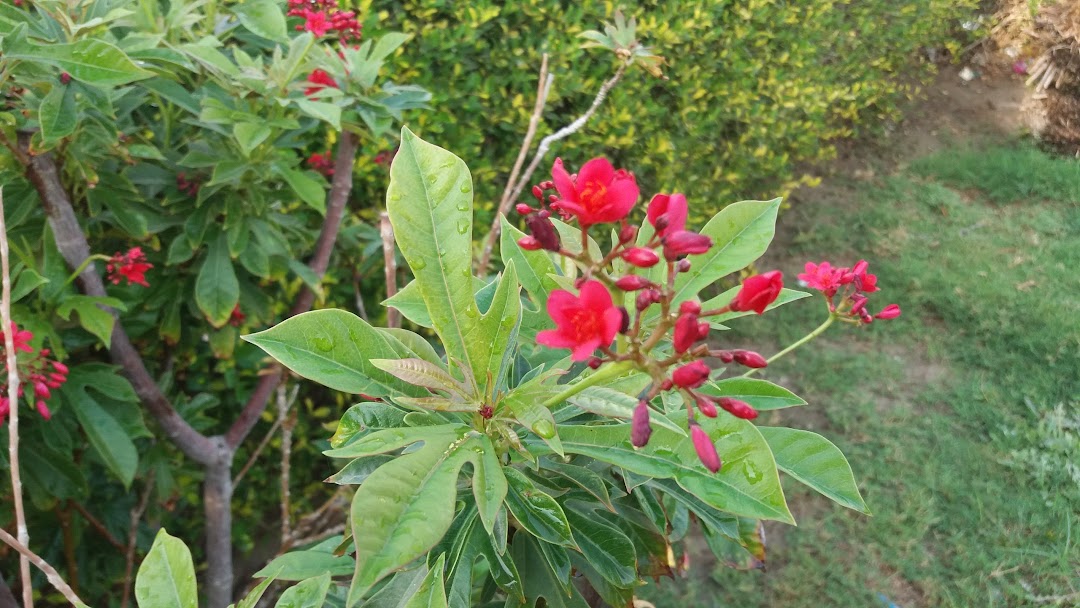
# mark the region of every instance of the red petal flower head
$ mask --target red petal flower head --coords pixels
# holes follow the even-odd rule
[[[246,318],[246,314],[242,312],[242,311],[238,303],[230,314],[229,324],[235,327],[241,326],[244,322]]]
[[[881,312],[874,316],[875,319],[886,320],[897,318],[901,315],[901,310],[898,304],[890,304],[884,308]]]
[[[680,193],[668,194],[657,194],[651,200],[647,208],[647,218],[656,230],[656,234],[662,237],[685,229],[688,212],[688,206],[685,196]]]
[[[758,416],[758,412],[751,406],[747,403],[743,401],[727,397],[720,397],[717,401],[721,408],[739,418],[746,419],[753,419]]]
[[[334,173],[334,160],[330,152],[324,153],[314,153],[306,161],[309,167],[319,173],[327,177],[331,177]]]
[[[691,424],[691,438],[698,456],[704,466],[713,473],[717,472],[721,469],[722,463],[716,451],[715,446],[704,430],[698,424]]]
[[[119,284],[122,280],[126,280],[128,284],[138,284],[145,287],[150,286],[145,278],[145,273],[154,266],[145,261],[145,256],[140,247],[133,247],[125,253],[115,253],[106,265],[109,280],[114,284]]]
[[[641,400],[635,408],[632,416],[631,439],[632,444],[636,447],[643,447],[647,444],[652,432],[650,421],[650,414],[648,405],[646,401]]]
[[[673,373],[671,379],[674,385],[683,388],[691,389],[701,386],[708,379],[710,372],[709,368],[702,360],[697,360],[677,368]]]
[[[529,251],[533,251],[542,249],[542,246],[538,240],[531,236],[524,236],[517,241],[518,245],[523,249]]]
[[[659,262],[659,256],[653,250],[639,247],[635,247],[628,250],[622,254],[622,258],[628,263],[634,266],[642,268],[648,268],[653,266]]]
[[[29,353],[34,351],[29,343],[33,338],[32,332],[25,330],[19,330],[15,322],[11,321],[10,328],[12,335],[13,347],[16,352],[21,351]],[[0,348],[4,345],[5,336],[4,332],[0,331]]]
[[[553,182],[559,194],[558,199],[553,205],[560,211],[575,216],[582,227],[587,227],[595,224],[619,221],[627,216],[639,197],[639,189],[633,174],[623,169],[615,170],[606,158],[595,158],[587,162],[576,176],[571,176],[564,167],[561,159],[557,158],[552,169]]]
[[[667,260],[673,261],[684,255],[693,255],[706,253],[713,245],[711,237],[689,231],[682,230],[675,232],[668,231],[663,240],[664,248],[664,255]]]
[[[320,69],[316,69],[309,74],[307,81],[313,85],[305,89],[304,93],[306,97],[311,97],[326,87],[340,88],[334,79],[325,71]]]
[[[568,348],[572,350],[572,360],[577,361],[586,361],[597,348],[610,346],[623,321],[623,313],[614,306],[611,294],[603,284],[593,279],[581,284],[579,297],[565,290],[555,290],[551,292],[547,304],[548,313],[556,325],[556,329],[540,331],[537,335],[536,342],[554,348]]]
[[[730,309],[734,311],[752,311],[760,315],[779,295],[783,287],[783,280],[781,271],[772,271],[747,278],[743,283],[742,287],[729,305]]]
[[[310,32],[317,38],[326,35],[327,32],[332,29],[332,24],[326,13],[322,11],[313,11],[305,8],[299,15],[305,20],[300,29]]]
[[[805,266],[805,272],[798,275],[798,279],[806,283],[808,287],[821,291],[828,297],[832,297],[837,291],[845,273],[844,269],[834,269],[829,262],[825,261],[819,265],[812,262],[807,262]]]

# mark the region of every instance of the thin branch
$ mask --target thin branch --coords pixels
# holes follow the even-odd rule
[[[80,503],[76,501],[70,501],[71,506],[109,543],[122,552],[126,549],[125,545],[105,527],[103,523],[94,516]]]
[[[0,187],[0,267],[2,267],[2,296],[0,296],[0,323],[4,338],[7,372],[7,396],[9,408],[9,452],[10,472],[18,543],[25,547],[29,545],[29,538],[24,509],[19,456],[19,379],[14,339],[13,323],[11,319],[11,288],[9,248],[2,189]],[[28,557],[20,551],[20,570],[24,608],[32,608],[33,598]]]
[[[281,488],[280,506],[281,516],[281,539],[282,545],[291,534],[290,507],[290,482],[292,434],[297,419],[295,410],[289,412],[298,394],[299,384],[295,386],[290,398],[286,398],[286,388],[283,384],[278,387],[277,407],[278,411],[278,420],[282,423],[280,484]]]
[[[386,297],[390,298],[397,293],[397,268],[393,227],[386,212],[381,212],[379,227],[383,250],[386,290]],[[387,307],[386,327],[397,328],[401,326],[401,318],[400,313],[396,308]]]
[[[57,506],[55,510],[60,524],[63,543],[63,550],[67,572],[67,577],[73,590],[76,594],[79,592],[78,577],[78,563],[75,552],[76,547],[74,535],[71,525],[71,513],[69,509],[63,509]]]
[[[21,558],[26,560],[45,573],[48,581],[74,606],[81,607],[86,606],[72,589],[62,578],[57,571],[42,558],[29,549],[26,545],[20,542],[0,527],[0,540],[13,548],[20,554]],[[28,592],[24,590],[24,605],[29,606],[25,597]],[[27,585],[26,590],[31,589]]]
[[[623,62],[613,76],[602,84],[589,108],[572,122],[566,126],[542,139],[531,162],[522,174],[511,192],[510,196],[502,201],[492,225],[485,248],[485,258],[490,262],[489,244],[492,249],[501,231],[500,216],[506,214],[511,204],[520,196],[553,143],[564,139],[581,130],[598,109],[612,89],[622,78],[630,63]],[[479,269],[486,272],[487,264],[482,264]]]
[[[548,53],[543,53],[538,82],[537,96],[529,122],[526,134],[500,200],[491,229],[486,239],[481,258],[477,268],[477,274],[482,277],[487,271],[495,243],[501,230],[500,216],[508,212],[512,199],[511,194],[534,138],[555,76],[548,74]]]
[[[130,521],[126,551],[126,562],[123,593],[120,608],[127,608],[130,598],[134,576],[134,564],[136,556],[137,536],[139,524],[148,506],[150,497],[154,488],[155,470],[151,468],[145,480],[145,486],[139,501],[136,506],[132,508],[130,515]]]
[[[282,420],[278,417],[274,422],[242,468],[233,478],[232,483],[235,488],[257,460],[272,438],[282,424]],[[278,390],[283,387],[279,383]]]

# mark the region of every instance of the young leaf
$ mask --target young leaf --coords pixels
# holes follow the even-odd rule
[[[138,467],[139,456],[135,444],[120,422],[114,417],[112,408],[104,407],[89,393],[90,388],[106,396],[133,402],[136,398],[134,392],[126,380],[111,369],[105,368],[100,371],[88,371],[82,365],[72,368],[67,381],[60,387],[59,392],[65,402],[74,412],[90,443],[108,469],[123,483],[125,488],[129,488]]]
[[[448,604],[445,589],[443,578],[445,563],[445,555],[440,555],[434,566],[427,573],[415,595],[408,599],[402,608],[447,608]]]
[[[263,123],[239,122],[233,125],[233,134],[245,157],[249,157],[252,151],[272,135],[273,131],[269,126]]]
[[[326,572],[318,576],[306,579],[299,583],[285,590],[281,595],[276,603],[274,608],[322,608],[324,602],[331,583],[331,572]]]
[[[381,302],[385,306],[395,308],[407,319],[415,324],[430,329],[434,327],[425,301],[421,293],[418,281],[413,280],[391,297]]]
[[[17,44],[10,44],[3,50],[7,59],[22,59],[50,64],[71,75],[74,79],[103,88],[108,89],[153,76],[153,73],[137,67],[125,53],[111,44],[97,38],[85,38],[76,42],[63,44],[52,43],[39,45],[24,40]]]
[[[275,165],[274,169],[286,182],[302,201],[320,213],[324,215],[326,211],[325,202],[325,188],[319,181],[311,177],[305,172],[283,167],[279,167]]]
[[[215,328],[224,326],[229,320],[232,312],[239,301],[240,288],[228,250],[226,235],[222,233],[210,244],[208,252],[197,277],[195,287],[195,299],[199,308]]]
[[[745,401],[759,411],[763,411],[805,405],[805,401],[786,389],[765,380],[750,378],[734,377],[714,382],[708,382],[699,390],[702,394],[719,397],[725,396]]]
[[[439,366],[422,359],[414,358],[406,358],[404,359],[372,359],[371,364],[407,383],[433,390],[440,391],[461,397],[463,399],[467,398],[468,389]]]
[[[598,520],[588,517],[572,508],[566,510],[566,517],[573,531],[574,538],[581,552],[589,563],[603,578],[620,587],[627,587],[637,581],[635,549],[629,538],[616,528]]]
[[[479,382],[484,384],[483,395],[491,395],[500,385],[505,375],[512,355],[515,351],[514,346],[522,311],[520,292],[521,288],[513,262],[509,262],[500,277],[491,302],[478,321],[473,341],[486,348],[479,350],[480,356],[477,362],[481,367],[475,370]],[[488,384],[489,378],[494,385]]]
[[[772,450],[779,468],[804,484],[843,506],[869,515],[868,508],[861,496],[849,464],[840,449],[820,435],[809,431],[780,427],[758,427]]]
[[[504,470],[509,487],[509,491],[506,496],[506,503],[510,511],[526,531],[540,539],[555,544],[577,547],[565,514],[561,506],[549,495],[538,488],[520,471],[509,467]]]
[[[339,556],[327,551],[303,550],[286,553],[275,558],[268,564],[252,576],[256,578],[274,576],[277,580],[290,581],[299,581],[327,573],[332,576],[343,576],[350,573],[355,569],[353,559],[347,556]]]
[[[73,87],[60,84],[54,86],[42,100],[39,109],[39,121],[42,139],[46,145],[51,146],[61,139],[73,133],[77,127],[79,115]]]
[[[246,28],[257,35],[276,42],[288,42],[288,37],[285,17],[275,0],[248,0],[239,4],[235,4],[230,7],[232,11]]]
[[[235,608],[256,608],[266,590],[275,580],[276,576],[272,574],[261,582],[248,594],[235,605]]]
[[[198,608],[198,597],[194,567],[190,552],[182,541],[169,535],[164,529],[160,529],[151,548],[139,568],[135,582],[135,596],[137,604],[142,608]]]
[[[561,582],[559,575],[553,571],[540,548],[539,542],[527,534],[518,534],[514,537],[510,555],[522,576],[521,582],[528,606],[535,606],[540,598],[544,598],[546,608],[588,608],[589,604],[580,596],[575,587],[571,586],[567,592],[562,591],[567,587]]]

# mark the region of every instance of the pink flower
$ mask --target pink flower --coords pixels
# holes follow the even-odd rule
[[[587,162],[576,176],[571,176],[564,167],[561,159],[557,158],[552,169],[552,176],[559,198],[553,205],[563,212],[576,217],[582,227],[621,220],[627,216],[639,197],[639,189],[633,174],[623,169],[615,170],[606,158],[595,158]]]
[[[315,11],[308,9],[303,9],[297,12],[297,16],[304,18],[304,23],[296,28],[299,30],[311,32],[316,38],[325,36],[327,32],[333,29],[330,19],[326,13],[322,11]]]
[[[537,335],[536,342],[554,348],[571,348],[573,361],[586,361],[597,348],[610,346],[623,321],[623,313],[613,305],[611,294],[603,284],[595,280],[588,280],[580,288],[580,297],[564,290],[551,291],[547,304],[548,313],[556,325],[556,329],[540,331]]]
[[[230,314],[229,324],[235,327],[238,327],[242,325],[246,319],[246,315],[242,311],[238,303]]]
[[[109,280],[114,284],[119,284],[122,280],[126,280],[128,284],[138,284],[145,287],[149,286],[145,278],[145,272],[154,266],[146,262],[145,256],[140,247],[133,247],[123,254],[119,252],[113,255],[106,266]]]
[[[656,234],[662,237],[666,234],[670,234],[684,230],[687,221],[688,207],[685,196],[680,193],[668,194],[657,194],[651,200],[647,209],[647,219],[656,228]]]
[[[309,167],[319,173],[327,177],[333,176],[334,172],[334,160],[330,152],[324,153],[315,153],[310,156],[306,162]]]
[[[710,372],[709,368],[702,360],[696,360],[676,369],[673,373],[671,379],[674,385],[683,388],[691,389],[701,386],[708,379]]]
[[[336,82],[326,71],[319,69],[314,69],[306,80],[313,85],[305,89],[304,93],[306,97],[311,97],[323,89],[327,87],[339,88]]]
[[[901,310],[898,304],[891,304],[887,306],[880,312],[873,317],[882,320],[887,320],[896,318],[901,315]]]
[[[779,295],[783,287],[783,280],[781,271],[772,271],[749,277],[744,281],[741,289],[729,305],[730,309],[734,311],[753,311],[760,315]]]
[[[691,438],[699,459],[707,469],[714,473],[718,472],[722,468],[722,463],[716,451],[715,446],[705,431],[699,425],[691,423]]]
[[[805,263],[805,272],[798,275],[798,279],[806,283],[808,287],[821,291],[828,297],[832,297],[837,291],[845,274],[843,269],[834,269],[829,262],[823,261],[820,265],[810,262]]]
[[[33,350],[29,343],[34,338],[32,332],[25,330],[19,330],[14,321],[12,321],[10,327],[12,334],[13,347],[16,352],[21,351],[31,353]],[[0,332],[0,341],[4,341],[5,337],[4,332]],[[0,347],[7,342],[0,342]]]

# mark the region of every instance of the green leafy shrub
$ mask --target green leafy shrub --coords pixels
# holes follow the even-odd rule
[[[918,84],[907,76],[928,77],[933,67],[919,60],[920,48],[951,44],[949,34],[978,3],[974,0],[864,0],[797,2],[750,0],[705,3],[685,1],[620,3],[624,11],[637,17],[640,37],[667,59],[665,82],[640,71],[631,72],[586,128],[554,151],[569,159],[603,151],[616,160],[635,159],[634,168],[646,189],[683,192],[710,204],[702,211],[714,211],[726,201],[776,196],[798,184],[815,181],[798,168],[834,155],[830,140],[851,135],[860,126],[896,116],[899,101],[916,93]],[[397,63],[400,75],[433,91],[433,108],[411,124],[425,136],[454,144],[455,151],[470,160],[477,181],[479,220],[488,220],[532,111],[541,53],[549,52],[554,82],[540,135],[561,128],[589,104],[594,93],[613,70],[612,62],[582,49],[574,36],[611,17],[618,4],[546,0],[451,2],[436,0],[407,0],[387,3],[354,1],[361,11],[371,11],[368,26],[397,29],[417,35],[411,52]],[[369,196],[379,197],[386,173],[381,170],[365,182]]]

